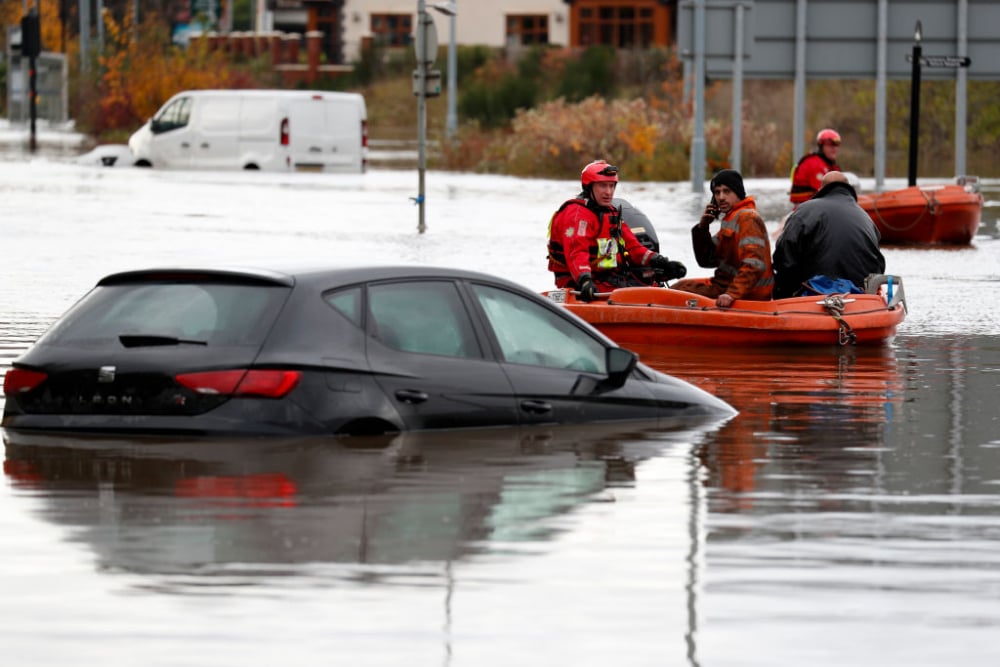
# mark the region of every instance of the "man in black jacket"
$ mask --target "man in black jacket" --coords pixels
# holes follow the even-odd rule
[[[804,282],[817,275],[850,280],[860,289],[864,289],[864,280],[869,274],[885,272],[885,260],[879,248],[880,235],[869,215],[857,204],[857,194],[842,172],[834,171],[824,175],[821,188],[811,199],[803,203],[789,216],[776,243],[772,261],[775,274],[774,298],[783,298],[797,295]]]

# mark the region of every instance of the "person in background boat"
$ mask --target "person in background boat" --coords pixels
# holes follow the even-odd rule
[[[792,212],[775,244],[773,263],[775,274],[774,298],[784,298],[797,295],[803,288],[803,283],[818,275],[849,280],[859,289],[863,291],[865,278],[871,274],[882,274],[885,269],[885,260],[880,250],[880,233],[869,216],[857,202],[857,193],[845,175],[837,170],[823,176],[821,188],[813,198],[802,204]]]
[[[711,181],[712,198],[699,221],[692,229],[692,240],[697,263],[702,267],[717,268],[711,279],[696,278],[679,281],[671,288],[715,298],[717,307],[728,309],[736,299],[771,300],[773,284],[770,244],[764,221],[757,212],[754,197],[746,195],[743,181],[739,172],[727,168],[715,174]],[[722,220],[719,231],[712,235],[709,227],[721,214]]]
[[[594,301],[598,292],[609,292],[619,287],[650,285],[643,280],[642,270],[653,268],[667,280],[683,277],[686,273],[684,265],[648,248],[639,241],[613,203],[614,194],[618,183],[618,168],[601,159],[587,164],[581,172],[582,191],[578,196],[563,203],[550,220],[548,236],[548,268],[554,274],[556,287],[570,287],[579,291],[580,298],[585,301]]]
[[[817,150],[802,157],[793,169],[790,196],[790,201],[796,206],[809,199],[820,189],[823,176],[828,172],[840,170],[836,160],[841,140],[839,133],[832,129],[827,128],[820,131],[816,136]]]

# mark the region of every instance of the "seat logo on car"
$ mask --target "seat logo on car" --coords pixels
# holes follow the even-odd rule
[[[98,369],[97,379],[98,383],[112,383],[115,381],[116,371],[116,366],[103,366]]]

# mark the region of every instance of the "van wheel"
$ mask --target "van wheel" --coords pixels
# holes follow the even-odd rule
[[[259,169],[258,165],[254,164],[250,163],[252,164],[247,164],[244,168],[244,170],[259,170]]]
[[[152,168],[152,163],[145,159],[140,159],[135,162],[133,166],[147,168]]]

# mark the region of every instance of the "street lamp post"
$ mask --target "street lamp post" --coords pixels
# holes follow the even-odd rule
[[[912,52],[911,95],[909,156],[908,165],[908,186],[916,186],[918,153],[919,127],[920,86],[921,74],[921,59],[922,51],[921,42],[922,32],[921,21],[916,22]]]
[[[427,10],[428,6],[448,16],[454,16],[456,12],[454,2],[428,4],[423,0],[418,0],[415,47],[417,67],[413,74],[414,90],[417,100],[418,146],[418,195],[414,199],[418,207],[418,232],[423,234],[426,229],[425,218],[426,127],[426,97],[440,95],[440,71],[430,70],[436,59],[438,43],[435,24]]]
[[[446,134],[449,139],[453,138],[457,130],[456,90],[457,86],[457,58],[456,35],[456,11],[449,16],[449,40],[447,65],[448,69],[447,76],[447,101]],[[450,4],[455,9],[456,1],[452,0]]]

